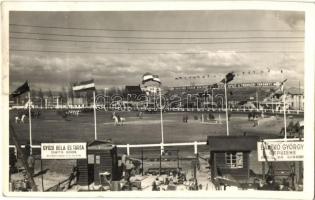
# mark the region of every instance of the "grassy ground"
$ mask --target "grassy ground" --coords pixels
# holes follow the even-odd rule
[[[120,115],[126,118],[126,123],[122,126],[114,126],[111,116],[111,112],[103,112],[97,112],[97,130],[99,139],[107,139],[111,138],[116,144],[124,144],[161,143],[160,117],[159,113],[149,114],[144,114],[143,119],[138,119],[135,112],[121,112]],[[73,142],[92,141],[94,138],[94,128],[93,113],[84,113],[77,117],[69,117],[67,121],[53,111],[44,111],[39,119],[32,119],[32,130],[33,144],[39,144],[42,142]],[[188,123],[183,123],[182,118],[184,113],[163,113],[164,129],[164,142],[183,142],[206,141],[208,135],[226,135],[226,126],[224,121],[220,124],[204,124],[200,123],[201,113],[188,113],[189,117]],[[230,135],[241,135],[245,132],[249,135],[256,135],[264,137],[268,137],[274,135],[278,135],[283,124],[282,118],[268,121],[257,127],[253,127],[253,123],[248,121],[246,114],[233,114],[229,123],[230,131]],[[29,127],[27,122],[24,124],[14,124],[14,127],[21,143],[25,144],[28,140],[29,136]],[[220,116],[223,121],[225,114],[221,113]],[[194,120],[194,116],[198,116],[199,120]],[[218,113],[215,117],[218,118]]]

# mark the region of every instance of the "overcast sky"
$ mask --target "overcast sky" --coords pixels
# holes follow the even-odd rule
[[[288,78],[288,85],[298,87],[299,80],[303,86],[304,68],[304,14],[299,12],[253,11],[163,11],[159,12],[10,12],[10,87],[11,91],[26,80],[30,82],[32,88],[58,90],[72,82],[87,80],[93,78],[98,89],[114,86],[136,85],[140,84],[142,75],[147,72],[159,75],[164,86],[176,86],[194,84],[210,84],[220,81],[226,73],[233,71],[237,73],[236,82],[265,81],[276,81]]]

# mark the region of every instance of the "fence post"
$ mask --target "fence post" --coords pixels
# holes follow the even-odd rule
[[[197,146],[197,141],[195,141],[194,144],[194,154],[197,154],[198,153]]]
[[[127,155],[129,156],[130,155],[130,151],[129,144],[126,145],[127,151]]]
[[[159,165],[159,175],[161,175],[162,161],[161,163],[162,155],[163,154],[160,154]]]
[[[18,153],[16,147],[14,145],[14,153],[16,157],[17,160],[18,158]]]
[[[164,144],[162,143],[160,143],[160,147],[161,151],[160,154],[162,155],[164,152]]]
[[[177,149],[177,167],[179,170],[179,149]]]
[[[144,160],[143,153],[143,148],[141,148],[141,155],[142,169],[142,177],[144,174],[144,162],[143,164]]]

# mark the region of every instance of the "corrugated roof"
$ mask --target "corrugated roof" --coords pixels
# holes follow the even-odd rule
[[[209,144],[210,150],[211,151],[249,151],[257,149],[257,142],[260,138],[256,136],[208,136],[207,141],[208,146]]]
[[[111,141],[107,140],[96,140],[92,141],[92,142],[88,144],[88,150],[110,150],[114,148],[114,144]]]
[[[135,95],[143,94],[143,91],[142,91],[140,86],[139,85],[137,86],[125,86],[126,93],[129,94],[137,94]]]

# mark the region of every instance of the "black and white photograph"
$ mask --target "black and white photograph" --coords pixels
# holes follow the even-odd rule
[[[313,132],[303,132],[308,106],[306,102],[305,59],[306,13],[300,10],[260,10],[256,9],[210,10],[175,10],[34,11],[10,10],[8,14],[8,98],[8,119],[7,130],[8,150],[7,183],[9,192],[31,193],[70,192],[104,192],[127,194],[131,192],[148,192],[159,194],[166,192],[202,192],[206,195],[215,192],[225,194],[230,192],[281,191],[304,194],[305,190],[305,149],[304,136]]]

